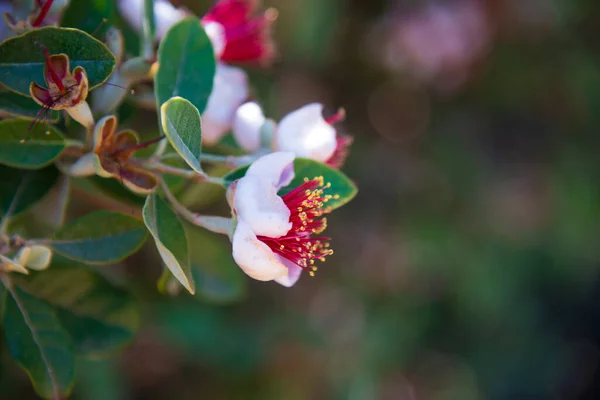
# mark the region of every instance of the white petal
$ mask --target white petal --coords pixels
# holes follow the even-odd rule
[[[202,129],[202,143],[209,146],[217,144],[222,137],[228,132],[229,128],[229,124],[223,124],[216,121],[212,119],[206,114],[201,117]]]
[[[87,101],[84,100],[83,102],[73,107],[66,108],[67,113],[75,120],[88,129],[92,129],[95,123],[93,116]]]
[[[256,151],[260,148],[261,134],[261,128],[265,122],[266,119],[260,106],[257,103],[249,102],[244,104],[237,109],[233,125],[233,134],[237,142],[246,150],[250,152]]]
[[[276,141],[277,150],[290,151],[294,152],[299,157],[309,158],[321,162],[327,161],[334,153],[337,145],[336,136],[336,130],[329,124],[325,120],[322,115],[323,105],[318,103],[312,103],[290,113],[282,119],[277,130]]]
[[[231,128],[236,110],[244,101],[248,96],[248,86],[247,77],[244,71],[238,68],[227,66],[223,64],[218,64],[214,81],[213,89],[209,97],[207,105],[202,117],[203,141],[209,144],[214,143],[219,140],[224,133]]]
[[[232,250],[233,258],[246,274],[257,280],[264,281],[268,281],[288,275],[288,270],[266,244],[258,240],[256,236],[250,227],[243,219],[239,219],[233,236],[232,245]]]
[[[144,0],[118,0],[117,5],[120,13],[127,22],[138,31],[142,31],[141,30],[143,15]]]
[[[293,152],[274,152],[260,158],[253,163],[249,168],[245,176],[253,175],[268,179],[277,190],[288,185],[294,179],[294,167],[293,163],[295,156]]]
[[[183,9],[174,7],[168,0],[154,0],[154,11],[156,23],[156,39],[161,40],[166,34],[169,29],[178,22],[187,17],[188,13]]]
[[[300,276],[303,269],[296,264],[282,257],[279,257],[281,262],[285,265],[288,271],[287,275],[282,277],[276,278],[275,281],[283,286],[288,287],[292,287],[298,280]]]
[[[254,233],[259,236],[264,236],[275,238],[283,236],[291,229],[292,225],[289,221],[290,211],[281,198],[277,194],[277,190],[269,180],[258,176],[246,176],[237,181],[234,197],[235,210],[239,219],[243,219]]]
[[[94,175],[96,174],[94,161],[95,155],[92,153],[87,153],[81,157],[73,164],[66,168],[66,172],[71,176],[76,177],[84,177]]]
[[[226,44],[225,29],[222,24],[215,21],[208,21],[202,23],[204,28],[207,35],[211,41],[214,49],[216,58],[219,59],[223,52]]]
[[[30,253],[27,262],[23,264],[28,268],[39,271],[47,269],[50,265],[52,257],[52,252],[50,248],[45,246],[39,245],[34,245],[30,247]]]
[[[155,0],[154,5],[154,10],[156,26],[156,37],[158,40],[162,39],[170,27],[188,15],[187,10],[174,7],[168,0]],[[118,7],[121,14],[127,22],[139,32],[142,29],[143,17],[144,0],[118,0]]]

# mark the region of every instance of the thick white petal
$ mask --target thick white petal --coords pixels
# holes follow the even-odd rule
[[[233,236],[232,245],[232,249],[233,258],[246,274],[257,280],[263,281],[267,281],[286,276],[289,270],[282,264],[277,256],[273,253],[269,247],[258,239],[248,224],[243,219],[239,219]]]
[[[283,286],[288,287],[292,287],[298,280],[300,276],[303,269],[294,263],[282,257],[279,257],[280,261],[285,265],[288,270],[287,275],[275,279],[275,281]]]
[[[208,21],[202,23],[206,33],[209,38],[210,39],[214,49],[216,58],[219,59],[225,48],[226,43],[225,30],[222,24],[215,21]]]
[[[261,128],[266,120],[265,116],[260,106],[254,102],[248,102],[239,107],[236,112],[233,124],[233,134],[237,142],[246,150],[250,152],[256,151],[260,148],[261,136]]]
[[[155,0],[154,5],[154,10],[156,26],[156,40],[162,39],[170,27],[188,15],[186,10],[174,7],[168,0]],[[143,17],[144,0],[118,0],[118,8],[121,14],[128,23],[139,32],[142,29]]]
[[[279,124],[276,136],[276,146],[278,150],[289,151],[293,152],[299,157],[309,158],[321,162],[327,161],[334,153],[337,145],[336,136],[336,130],[329,124],[325,120],[322,115],[323,105],[318,103],[312,103],[290,113],[283,118]]]
[[[36,245],[29,247],[30,250],[27,261],[23,263],[27,268],[39,271],[47,269],[50,265],[52,257],[52,252],[50,248],[46,246],[39,245]]]
[[[237,181],[234,197],[235,210],[239,218],[245,221],[256,235],[274,238],[280,237],[284,235],[291,229],[292,225],[289,221],[290,211],[281,198],[277,194],[277,190],[269,180],[262,177],[250,175],[252,176],[246,176]]]
[[[209,97],[207,105],[202,117],[203,139],[208,143],[215,143],[227,130],[231,128],[237,108],[241,105],[248,96],[249,91],[248,86],[247,77],[244,71],[238,68],[229,66],[222,64],[218,64],[217,66],[213,89]],[[205,134],[206,128],[210,130]]]
[[[96,174],[94,158],[96,156],[92,153],[87,153],[81,157],[74,163],[65,169],[68,175],[75,177],[84,177],[94,175]]]
[[[169,29],[178,22],[187,17],[188,15],[187,11],[183,9],[174,7],[168,0],[154,0],[154,11],[156,23],[156,39],[161,40],[166,34]]]
[[[127,22],[137,31],[141,31],[143,15],[144,0],[118,0],[117,5],[120,13]]]
[[[274,152],[260,158],[253,163],[249,168],[245,176],[256,176],[268,179],[277,190],[288,185],[294,179],[294,167],[293,163],[295,156],[293,152]]]
[[[230,128],[230,124],[223,124],[211,119],[209,115],[205,114],[205,115],[201,117],[202,129],[202,140],[203,144],[209,146],[217,144],[222,137],[228,132]]]
[[[95,124],[93,116],[87,101],[84,100],[83,102],[73,107],[66,108],[67,113],[75,120],[88,129],[93,129]]]

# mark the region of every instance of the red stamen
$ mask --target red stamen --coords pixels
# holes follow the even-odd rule
[[[130,91],[130,94],[133,95],[135,94],[135,90],[133,89],[129,89],[126,87],[121,85],[109,83],[110,82],[104,82],[100,85],[107,85],[116,87],[121,88],[121,89]]]
[[[103,18],[99,25],[96,28],[91,35],[91,36],[95,37],[98,32],[101,28],[102,26],[108,22],[108,20],[107,18]]]
[[[344,120],[346,116],[345,110],[341,107],[335,114],[325,119],[325,120],[329,125],[333,125],[340,122]]]
[[[40,13],[31,26],[35,27],[39,27],[40,26],[47,15],[52,5],[54,0],[46,0],[41,9]],[[38,0],[38,5],[41,1],[42,0]]]
[[[45,59],[48,70],[54,82],[58,87],[61,92],[64,92],[65,89],[61,79],[59,78],[57,73],[53,69],[48,49],[42,44],[38,42],[35,43],[41,48],[41,49],[44,54]],[[51,0],[47,0],[47,2],[51,2]]]
[[[353,142],[353,138],[347,135],[337,133],[337,141],[336,148],[333,154],[326,162],[326,164],[338,170],[343,165],[348,154],[350,149],[350,147]]]
[[[305,182],[282,197],[284,202],[290,211],[290,220],[292,227],[284,237],[272,238],[261,236],[257,237],[275,253],[297,265],[308,272],[312,276],[317,268],[313,265],[315,260],[324,261],[326,256],[332,254],[333,250],[329,249],[329,237],[310,237],[314,234],[320,234],[326,227],[326,219],[321,217],[328,211],[322,207],[334,196],[323,194],[325,189],[329,188],[330,184],[324,185],[323,178],[319,177],[311,180],[305,179]]]
[[[167,136],[163,135],[159,137],[149,140],[148,141],[139,143],[139,144],[127,147],[125,150],[133,151],[146,148],[153,144],[160,142],[163,139]]]

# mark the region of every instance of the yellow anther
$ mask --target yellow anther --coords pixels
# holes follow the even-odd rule
[[[309,271],[309,275],[312,277],[316,276],[314,275],[316,274],[312,271]]]

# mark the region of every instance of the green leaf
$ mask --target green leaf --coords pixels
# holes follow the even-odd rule
[[[156,25],[154,11],[154,0],[144,0],[144,10],[142,22],[142,37],[141,44],[140,53],[144,58],[149,59],[154,56],[154,49],[155,37]]]
[[[147,233],[142,221],[124,214],[108,211],[96,211],[77,219],[66,225],[54,234],[51,240],[51,246],[58,252],[71,259],[94,264],[108,264],[120,261],[137,251],[145,241]]]
[[[211,43],[199,20],[194,17],[189,17],[172,26],[161,42],[158,51],[159,68],[154,80],[158,108],[172,97],[179,96],[188,100],[202,113],[205,108],[212,90],[216,67],[215,54]]]
[[[112,72],[116,62],[115,57],[103,43],[82,31],[70,28],[44,27],[7,40],[0,44],[0,82],[12,90],[28,96],[30,83],[35,82],[44,87],[46,86],[43,75],[45,61],[43,52],[34,42],[39,42],[45,46],[51,54],[65,53],[69,56],[71,70],[77,66],[83,67],[86,71],[91,89],[105,81]]]
[[[185,99],[180,97],[175,97],[170,99],[161,106],[161,119],[163,130],[173,147],[188,164],[191,167],[198,172],[202,171],[200,164],[201,150],[201,122],[199,110],[192,103]]]
[[[70,393],[74,379],[74,356],[70,339],[68,334],[61,325],[52,307],[17,287],[8,287],[10,294],[6,301],[4,319],[4,329],[9,350],[13,358],[28,374],[37,393],[47,399],[58,399]]]
[[[52,110],[44,116],[45,115],[40,114],[41,106],[32,99],[8,90],[9,89],[0,88],[0,116],[4,115],[32,119],[42,119],[39,117],[45,117],[45,122],[57,122],[59,119],[59,112]],[[38,122],[42,123],[43,121]]]
[[[145,204],[143,208],[143,219],[148,229],[154,238],[159,252],[166,266],[182,285],[192,294],[196,291],[191,271],[187,240],[185,231],[181,223],[174,212],[170,209],[169,205],[156,195],[153,194],[148,196]]]
[[[246,276],[232,258],[231,253],[231,245],[226,238],[215,235],[190,224],[185,225],[189,242],[194,244],[190,249],[190,256],[193,276],[196,283],[196,289],[195,298],[211,302],[222,303],[227,303],[238,300],[245,295],[247,282]]]
[[[134,193],[124,187],[120,181],[116,179],[107,179],[96,175],[91,177],[76,180],[78,186],[80,187],[91,195],[98,195],[101,191],[100,195],[104,196],[108,196],[120,202],[126,203],[128,205],[142,206],[144,203],[145,197]]]
[[[295,158],[294,163],[295,177],[291,183],[286,187],[281,189],[278,194],[283,195],[304,183],[304,178],[310,179],[321,176],[323,177],[325,183],[331,183],[330,187],[324,190],[325,195],[335,196],[326,203],[326,207],[332,210],[336,209],[346,204],[354,198],[358,191],[353,182],[341,172],[311,159]],[[224,177],[225,184],[228,186],[236,180],[244,176],[250,166],[245,166],[231,172]]]
[[[120,29],[124,35],[126,50],[127,53],[137,57],[139,49],[139,38],[137,32],[128,24],[122,19],[117,10],[116,1],[112,0],[70,0],[67,8],[64,13],[60,26],[80,29],[88,33],[96,31],[103,22],[103,18],[107,20],[106,24],[109,26],[114,26]]]
[[[119,348],[131,341],[139,328],[139,313],[132,295],[127,292],[112,285],[99,275],[88,268],[81,266],[54,263],[49,269],[43,272],[35,272],[28,276],[15,276],[14,281],[27,292],[45,301],[55,307],[58,317],[64,327],[69,333],[75,346],[76,351],[88,355],[96,355],[105,353]]]
[[[22,119],[13,119],[9,120],[0,121],[0,163],[11,167],[27,169],[37,169],[45,166],[51,163],[62,151],[65,147],[65,141],[60,131],[50,125],[42,129],[37,128],[29,129],[30,121]]]
[[[9,216],[11,217],[24,211],[34,204],[42,199],[49,191],[59,178],[59,172],[53,165],[40,170],[20,170],[0,165],[0,215]]]

